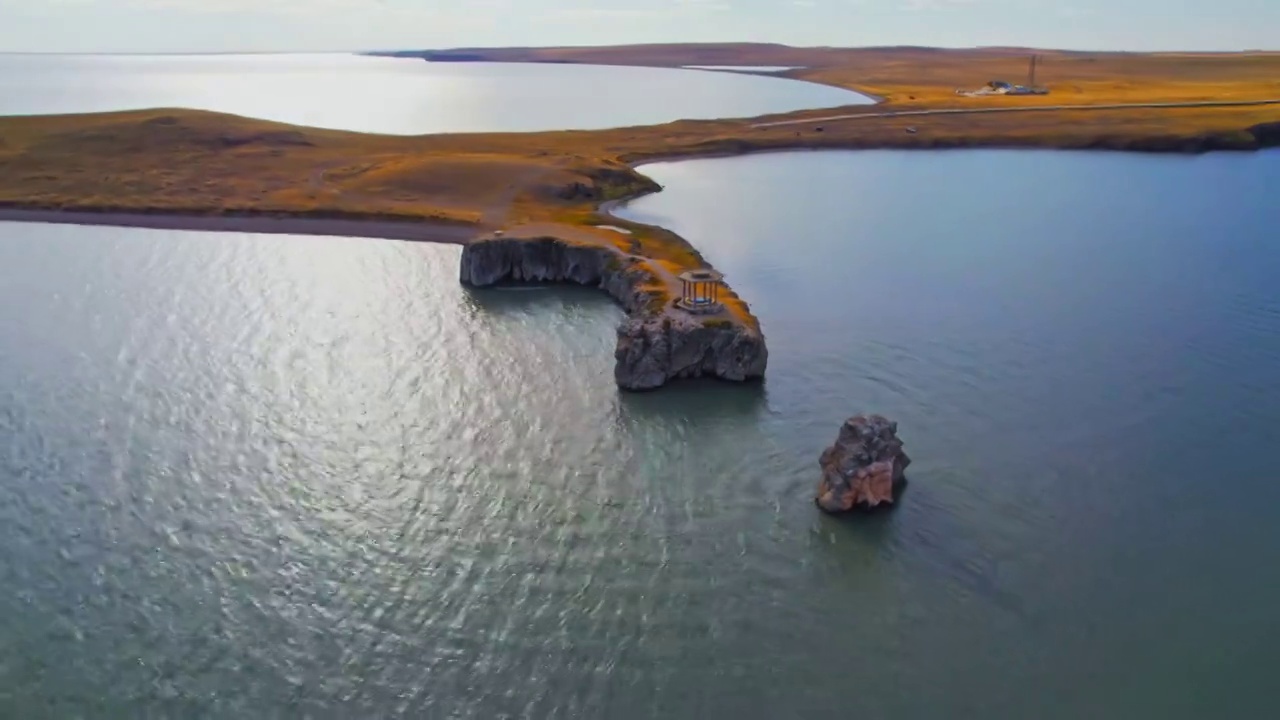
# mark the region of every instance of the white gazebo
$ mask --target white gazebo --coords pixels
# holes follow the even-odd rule
[[[695,313],[704,314],[719,312],[723,307],[719,300],[719,291],[722,285],[723,275],[711,269],[699,269],[682,272],[678,277],[682,285],[682,293],[677,305],[687,311]]]

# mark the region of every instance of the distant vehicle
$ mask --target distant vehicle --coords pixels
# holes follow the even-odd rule
[[[985,86],[977,90],[968,91],[961,89],[956,89],[956,94],[970,97],[1000,95],[1049,95],[1048,89],[1041,87],[1030,87],[1022,85],[1015,85],[1002,81],[991,81]]]
[[[908,134],[917,134],[918,131],[916,127],[909,127],[905,129]]]
[[[971,97],[995,95],[1049,95],[1049,90],[1045,87],[1040,86],[1037,82],[1037,73],[1039,56],[1032,55],[1030,64],[1027,83],[1025,85],[1015,84],[1002,80],[992,80],[983,87],[976,90],[969,90],[957,89],[955,94]]]

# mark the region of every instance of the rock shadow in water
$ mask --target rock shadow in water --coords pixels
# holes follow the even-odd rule
[[[623,311],[616,301],[603,294],[597,289],[569,283],[545,283],[541,284],[513,284],[482,288],[463,285],[465,305],[468,311],[475,315],[486,314],[500,316],[523,315],[540,308],[548,309],[566,306],[579,307],[586,309],[615,309],[619,318]]]
[[[619,418],[645,421],[664,420],[706,424],[764,417],[768,410],[766,385],[763,381],[738,383],[708,378],[675,379],[660,390],[654,392],[621,394],[619,398]]]

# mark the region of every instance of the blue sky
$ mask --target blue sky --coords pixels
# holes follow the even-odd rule
[[[511,45],[604,44],[631,42],[754,40],[803,45],[873,45],[906,44],[961,46],[1009,44],[1090,49],[1280,49],[1280,0],[860,0],[0,0],[0,51],[163,52],[343,50]]]

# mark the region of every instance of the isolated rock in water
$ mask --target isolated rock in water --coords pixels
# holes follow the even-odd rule
[[[857,507],[873,508],[894,502],[894,493],[905,481],[904,471],[911,461],[903,450],[903,443],[897,436],[897,424],[879,415],[865,416],[861,415],[848,419],[841,428],[835,444],[824,451],[819,460],[823,475],[817,494],[817,503],[825,511],[835,513],[851,511]]]

